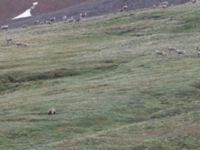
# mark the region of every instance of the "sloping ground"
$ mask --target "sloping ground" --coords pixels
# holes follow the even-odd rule
[[[200,66],[200,59],[196,54],[195,48],[199,45],[200,33],[200,2],[195,5],[190,4],[163,9],[146,10],[139,12],[129,12],[109,15],[102,17],[95,17],[73,25],[62,23],[58,23],[51,25],[41,25],[24,28],[12,29],[7,32],[0,32],[0,134],[0,150],[47,150],[139,150],[199,150],[200,144]],[[185,55],[178,55],[172,52],[166,57],[155,56],[155,50],[162,50],[167,51],[168,47],[176,47],[186,51]],[[18,48],[13,44],[7,45],[5,41],[5,34],[15,41],[25,43],[30,46]],[[54,106],[58,112],[53,116],[47,116],[47,109]]]
[[[96,16],[111,13],[119,12],[120,9],[125,3],[128,4],[129,8],[127,9],[131,10],[135,10],[147,8],[152,8],[155,3],[156,5],[160,4],[160,0],[114,0],[98,0],[89,1],[89,0],[85,2],[80,4],[74,5],[65,9],[54,12],[49,13],[32,18],[19,20],[16,21],[6,22],[3,24],[10,24],[10,27],[20,27],[26,25],[33,25],[35,20],[45,21],[53,16],[54,16],[58,19],[56,20],[61,20],[64,15],[68,16],[69,17],[71,16],[78,17],[81,12],[86,12],[88,13],[88,17],[91,16]],[[168,0],[169,2],[169,4],[173,5],[182,4],[187,2],[190,0]]]
[[[81,3],[87,0],[57,0],[58,1],[52,0],[1,0],[0,3],[0,21],[3,21],[14,18],[15,17],[20,14],[27,9],[31,7],[33,2],[38,1],[39,3],[39,4],[33,12],[33,15],[39,15],[50,12],[58,10],[69,7],[73,5]],[[89,1],[91,0],[88,0]]]

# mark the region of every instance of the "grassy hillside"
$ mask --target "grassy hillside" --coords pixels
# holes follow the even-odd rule
[[[67,150],[74,149],[85,150],[123,150],[198,150],[200,146],[200,58],[196,56],[195,48],[200,45],[200,3],[194,5],[190,4],[162,9],[147,10],[139,12],[133,12],[114,14],[85,20],[79,24],[72,25],[61,23],[50,25],[35,26],[21,29],[13,29],[6,33],[0,31],[0,150],[7,150]],[[180,56],[173,53],[164,58],[155,55],[155,50],[167,50],[168,47],[177,47],[186,51],[186,55]],[[12,37],[15,41],[27,43],[28,48],[18,48],[14,45],[7,46],[5,40],[6,35]],[[47,110],[52,106],[56,108],[57,114],[53,116],[47,116]]]

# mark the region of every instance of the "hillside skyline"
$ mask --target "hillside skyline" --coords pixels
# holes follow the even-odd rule
[[[4,21],[9,20],[19,15],[32,6],[33,2],[37,2],[39,3],[36,8],[32,11],[32,15],[35,16],[45,13],[46,13],[58,10],[69,7],[73,5],[81,3],[90,0],[62,0],[58,1],[52,0],[1,0],[0,3],[0,21]]]

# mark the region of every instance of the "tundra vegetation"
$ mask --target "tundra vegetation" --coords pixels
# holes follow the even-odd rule
[[[7,150],[47,150],[64,150],[68,149],[93,150],[171,150],[198,150],[200,146],[200,61],[195,48],[200,46],[200,5],[198,1],[194,4],[190,3],[184,5],[168,7],[166,9],[158,8],[134,12],[126,12],[85,19],[78,24],[67,24],[62,22],[51,25],[47,24],[14,29],[0,32],[0,150]],[[179,56],[172,53],[164,59],[155,55],[155,50],[168,51],[168,47],[174,47],[185,51],[184,55]],[[22,41],[29,46],[18,49],[15,45],[5,43],[6,36],[18,41]],[[56,109],[56,115],[48,115],[47,110],[52,107]]]

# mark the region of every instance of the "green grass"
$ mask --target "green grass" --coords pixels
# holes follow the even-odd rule
[[[199,4],[195,5],[189,4],[176,6],[165,9],[156,9],[121,13],[87,19],[79,24],[73,25],[59,23],[52,25],[41,25],[25,28],[12,29],[7,32],[0,32],[0,150],[24,150],[31,149],[38,150],[53,149],[110,150],[124,149],[131,150],[198,150],[200,146],[200,75],[200,60],[195,53],[195,49],[199,44],[200,37],[199,32],[200,9]],[[170,54],[166,59],[155,55],[155,50],[167,50],[168,47],[176,47],[186,50],[186,55],[182,56]],[[13,45],[6,46],[5,36],[10,36],[16,41],[28,43],[28,48],[17,48]],[[47,110],[51,107],[55,107],[58,113],[54,116],[47,116]]]

